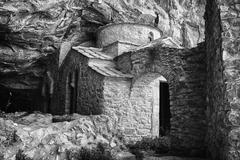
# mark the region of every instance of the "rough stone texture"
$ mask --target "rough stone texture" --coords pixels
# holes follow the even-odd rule
[[[0,81],[7,85],[0,85],[1,89],[0,98],[0,102],[1,104],[0,109],[7,112],[24,111],[44,111],[42,105],[43,107],[43,102],[47,99],[46,96],[51,96],[51,85],[54,85],[53,79],[55,79],[57,75],[57,70],[56,72],[58,61],[55,54],[50,54],[45,56],[40,59],[35,63],[33,68],[32,68],[24,63],[20,65],[26,65],[28,71],[31,72],[30,77],[26,76],[23,74],[18,75],[17,71],[11,75],[4,75],[0,76]],[[39,73],[35,69],[41,66],[43,65]],[[47,86],[49,87],[43,88],[47,90],[45,90],[40,86]],[[33,76],[39,76],[38,78]],[[19,65],[16,63],[17,67]],[[17,74],[18,76],[14,78]],[[31,63],[31,61],[28,62]],[[41,71],[41,77],[40,73]]]
[[[90,115],[91,114],[99,114],[102,112],[103,100],[103,76],[94,71],[88,67],[88,63],[89,59],[76,51],[71,50],[65,59],[59,71],[59,76],[56,80],[57,84],[55,89],[55,93],[53,98],[54,102],[51,106],[51,113],[56,114],[72,113],[73,112]],[[73,84],[74,91],[73,95],[75,99],[72,102],[69,92],[67,94],[68,89],[66,88],[68,79],[70,72],[73,78]],[[70,103],[75,103],[74,106],[78,106],[72,110],[68,107]],[[77,87],[75,81],[75,80],[78,80]],[[78,75],[78,78],[75,76]]]
[[[74,113],[71,117],[71,121],[67,122],[68,121],[53,123],[52,124],[53,116],[49,114],[44,115],[37,113],[31,114],[21,113],[17,113],[9,115],[5,114],[6,118],[0,118],[0,153],[3,154],[5,160],[15,160],[15,156],[19,149],[23,150],[24,154],[33,159],[66,159],[66,150],[77,150],[82,147],[91,149],[96,147],[99,142],[108,147],[109,147],[110,151],[113,156],[122,155],[121,151],[124,150],[126,155],[130,155],[133,160],[134,156],[127,152],[123,143],[118,138],[116,134],[114,126],[108,116],[82,116]]]
[[[131,80],[129,79],[115,78],[105,78],[104,81],[104,88],[103,92],[104,98],[104,114],[105,114],[112,118],[112,121],[115,123],[116,127],[117,128],[123,131],[126,129],[124,128],[128,128],[130,124],[127,124],[130,122],[128,121],[129,109],[128,99],[130,92]]]
[[[83,114],[100,114],[102,113],[103,103],[103,76],[89,69],[89,71],[86,71],[86,75],[79,81],[83,81],[79,83],[81,95],[80,94],[79,98],[81,109],[78,111],[76,112]]]
[[[146,136],[150,137],[159,136],[159,134],[157,135],[152,135],[153,126],[154,127],[158,128],[160,124],[155,124],[157,126],[154,126],[154,124],[152,117],[154,113],[153,112],[154,103],[153,96],[153,91],[154,85],[153,81],[159,77],[159,75],[149,74],[148,74],[141,77],[132,84],[130,97],[131,107],[129,113],[130,114],[129,123],[133,125],[136,130],[136,135],[133,135],[133,138],[138,138]],[[159,116],[158,119],[159,121]]]
[[[240,158],[239,149],[239,138],[237,138],[240,130],[239,121],[239,96],[238,92],[239,80],[239,41],[240,43],[239,35],[240,31],[239,24],[239,16],[240,12],[238,6],[240,2],[237,0],[226,1],[214,0],[212,1],[208,0],[206,8],[206,29],[207,63],[208,68],[207,85],[208,90],[207,91],[208,95],[207,99],[208,105],[208,136],[207,140],[210,152],[213,158],[217,160],[221,159],[224,160],[234,160]]]
[[[0,53],[1,57],[0,62],[0,74],[1,76],[0,83],[11,88],[36,88],[40,82],[43,75],[46,69],[44,64],[38,62],[41,58],[48,54],[56,54],[62,43],[67,41],[72,43],[72,45],[85,44],[89,42],[94,42],[88,44],[94,44],[95,38],[93,34],[99,26],[111,23],[130,22],[139,22],[151,25],[156,17],[154,11],[159,12],[159,21],[158,28],[162,30],[164,35],[169,35],[185,46],[191,47],[202,41],[204,37],[204,23],[203,18],[205,1],[193,0],[159,0],[144,0],[140,1],[136,0],[103,0],[101,4],[90,0],[18,0],[0,1],[0,12],[1,44]]]
[[[23,49],[19,48],[12,50],[8,48],[0,47],[0,52],[1,56],[0,61],[0,84],[4,86],[9,88],[20,89],[38,89],[39,85],[40,85],[42,76],[46,70],[48,65],[47,65],[49,61],[49,57],[45,55],[40,55],[42,54],[38,51]],[[53,53],[56,54],[56,52]]]
[[[178,150],[185,150],[189,154],[195,154],[204,153],[205,147],[204,138],[205,140],[206,122],[206,117],[205,113],[206,109],[205,96],[206,95],[205,88],[206,76],[205,53],[205,48],[204,44],[201,44],[196,48],[190,50],[186,49],[180,49],[163,47],[162,43],[158,43],[153,46],[148,47],[121,55],[117,60],[118,62],[118,66],[121,70],[121,71],[130,73],[134,75],[133,84],[138,81],[139,78],[147,73],[153,73],[161,75],[165,77],[169,84],[170,96],[171,126],[170,135],[172,139],[172,148]],[[147,109],[147,104],[140,109]],[[134,110],[134,105],[129,107]],[[122,59],[126,60],[126,63],[120,63],[124,61]],[[143,117],[147,115],[139,115],[139,117]],[[137,93],[142,94],[142,91]]]
[[[159,24],[156,26],[163,32],[163,36],[171,36],[183,46],[191,47],[202,41],[204,37],[204,24],[203,17],[205,1],[191,0],[160,0],[144,0],[140,1],[136,0],[104,0],[100,3],[91,0],[18,0],[0,1],[0,76],[0,84],[7,87],[6,92],[11,88],[18,89],[36,89],[36,92],[41,92],[40,87],[46,72],[51,71],[51,67],[45,63],[52,63],[52,60],[46,55],[54,55],[57,57],[59,51],[63,48],[66,43],[72,45],[96,46],[96,38],[95,34],[97,29],[101,26],[112,23],[131,22],[136,22],[153,25],[156,16],[155,11],[159,13]],[[0,97],[0,102],[5,104],[7,101],[4,97]],[[54,75],[55,72],[50,72]],[[30,98],[35,100],[35,97]],[[31,107],[29,104],[27,107]]]
[[[207,94],[207,100],[208,108],[207,112],[208,120],[208,132],[207,137],[208,147],[213,159],[224,159],[224,146],[226,143],[225,139],[227,136],[226,126],[225,125],[224,120],[226,117],[226,113],[229,109],[225,106],[226,100],[225,94],[226,88],[224,83],[223,66],[221,42],[222,41],[221,36],[221,32],[222,28],[221,27],[220,12],[216,3],[216,1],[207,2],[206,23],[206,37],[207,59]]]
[[[111,120],[116,123],[116,127],[123,133],[124,137],[127,142],[140,140],[144,137],[158,137],[159,135],[158,131],[159,131],[159,116],[154,115],[159,113],[159,108],[156,113],[153,106],[155,102],[160,100],[158,99],[153,101],[154,96],[153,90],[155,86],[155,81],[159,83],[159,74],[151,74],[151,73],[139,78],[134,84],[131,79],[113,78],[105,78],[104,83],[104,113],[113,119]],[[156,105],[159,107],[159,104],[155,104]],[[155,120],[152,119],[155,118]]]

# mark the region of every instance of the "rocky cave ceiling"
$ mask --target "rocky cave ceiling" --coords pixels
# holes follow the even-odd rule
[[[203,17],[205,10],[205,0],[97,0],[28,0],[1,0],[0,7],[0,84],[12,88],[33,88],[37,86],[41,77],[46,69],[47,55],[52,54],[56,54],[62,43],[67,41],[74,45],[79,45],[85,43],[94,44],[96,38],[95,31],[101,26],[112,23],[131,22],[150,24],[152,25],[156,16],[155,12],[159,13],[159,19],[158,28],[162,31],[164,36],[168,36],[172,37],[184,47],[194,47],[198,43],[204,40],[204,21]]]

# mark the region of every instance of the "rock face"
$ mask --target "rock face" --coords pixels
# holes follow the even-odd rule
[[[226,86],[224,85],[223,74],[223,63],[221,49],[221,27],[220,13],[215,1],[210,2],[209,0],[207,7],[210,10],[206,12],[206,46],[208,54],[207,53],[208,72],[207,91],[208,93],[207,98],[208,108],[207,113],[209,121],[208,122],[209,128],[207,136],[208,136],[208,143],[210,151],[214,158],[219,159],[221,156],[224,160],[222,153],[223,154],[224,147],[223,149],[224,139],[227,135],[227,131],[225,130],[225,126],[223,118],[226,116],[224,110],[226,110],[225,106],[226,100],[224,96],[224,92],[226,91]],[[209,11],[212,10],[212,12]]]
[[[14,115],[15,117],[12,121],[8,118],[0,118],[0,129],[1,127],[0,136],[0,153],[4,155],[4,159],[10,160],[15,159],[15,156],[19,149],[23,150],[23,153],[29,157],[35,159],[39,159],[43,158],[54,159],[58,156],[58,158],[65,159],[64,157],[66,153],[65,151],[71,149],[75,150],[84,147],[90,149],[96,147],[98,143],[104,144],[110,147],[111,153],[116,154],[122,150],[124,146],[115,135],[120,134],[114,129],[114,125],[109,121],[107,116],[95,116],[89,117],[73,114],[72,121],[68,122],[67,121],[63,122],[52,123],[53,118],[50,114],[46,115],[36,113],[28,115]]]
[[[239,57],[240,48],[239,47],[240,41],[239,37],[240,29],[240,16],[240,12],[239,8],[240,2],[239,0],[224,1],[216,0],[208,0],[206,10],[206,33],[207,65],[207,95],[208,110],[207,114],[208,116],[208,129],[207,140],[210,152],[214,160],[231,160],[240,159],[239,150],[239,136],[240,130],[239,117],[240,113],[239,108],[240,103],[239,90],[239,64],[240,66]]]
[[[196,46],[197,43],[202,41],[204,37],[204,23],[203,18],[205,1],[192,0],[145,0],[109,0],[97,1],[89,0],[85,1],[71,0],[24,0],[18,1],[14,0],[0,2],[0,28],[1,32],[0,63],[0,76],[1,74],[0,84],[10,88],[27,89],[38,88],[43,73],[48,69],[45,64],[50,59],[45,56],[57,53],[62,43],[66,41],[71,43],[71,45],[94,45],[95,39],[93,34],[99,26],[111,23],[128,22],[136,22],[154,25],[156,15],[154,12],[158,12],[158,19],[159,23],[155,24],[164,34],[172,37],[180,42],[183,46],[190,47]]]

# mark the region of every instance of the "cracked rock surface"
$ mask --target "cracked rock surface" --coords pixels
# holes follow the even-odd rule
[[[78,150],[82,147],[91,149],[92,148],[96,148],[98,143],[104,144],[109,146],[110,150],[113,155],[121,152],[124,147],[123,143],[116,137],[117,131],[114,131],[114,124],[111,123],[106,116],[92,116],[92,117],[75,114],[69,118],[70,117],[57,118],[59,122],[52,123],[53,119],[54,119],[52,115],[48,114],[32,113],[34,114],[20,113],[10,114],[5,114],[9,117],[0,118],[0,153],[3,153],[4,159],[11,160],[15,159],[15,156],[19,149],[23,150],[23,153],[28,157],[35,159],[55,159],[57,155],[64,159],[67,150]],[[67,119],[72,121],[66,121]]]

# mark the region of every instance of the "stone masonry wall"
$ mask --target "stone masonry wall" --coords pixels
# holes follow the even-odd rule
[[[77,89],[75,89],[77,96],[76,112],[82,114],[99,114],[102,112],[102,108],[103,104],[102,101],[103,95],[102,90],[103,92],[103,76],[102,76],[94,71],[88,67],[88,58],[85,57],[73,50],[72,49],[64,61],[61,68],[60,68],[58,80],[57,88],[56,95],[54,98],[55,103],[53,103],[52,109],[54,112],[54,114],[64,114],[66,110],[65,107],[66,103],[69,103],[70,99],[68,97],[66,101],[66,94],[67,88],[66,90],[67,78],[69,74],[70,73],[75,74],[75,72],[78,72],[78,82]]]
[[[161,76],[157,73],[150,73],[139,78],[133,85],[131,79],[113,78],[105,78],[104,93],[104,113],[110,116],[115,124],[117,129],[118,129],[123,133],[125,140],[130,141],[135,141],[139,140],[143,137],[154,137],[159,136],[159,113],[153,113],[153,107],[154,103],[153,98],[153,91],[156,80],[159,84],[159,79],[157,79]],[[155,101],[159,112],[159,98]],[[159,85],[156,89],[159,90]],[[154,117],[156,120],[152,121]]]
[[[130,111],[129,110],[129,101],[128,101],[130,93],[131,79],[118,78],[114,78],[106,77],[104,81],[104,88],[103,92],[104,98],[104,114],[105,114],[112,118],[112,122],[114,122],[115,127],[113,127],[113,128],[121,130],[122,133],[127,136],[130,132],[131,135],[133,133],[131,123],[129,123],[129,119],[128,119]]]
[[[78,105],[77,112],[78,113],[86,115],[92,115],[90,114],[96,115],[101,114],[103,111],[103,99],[104,81],[104,77],[98,73],[94,71],[88,67],[86,71],[81,71],[80,73],[81,75],[79,81],[78,101]]]
[[[129,124],[131,124],[133,129],[135,130],[135,134],[128,136],[132,139],[138,140],[142,138],[143,137],[159,137],[159,78],[161,75],[157,73],[147,73],[149,74],[145,74],[137,79],[136,81],[132,83],[131,92],[129,99],[129,101],[131,105],[129,111],[130,109],[129,116]]]
[[[118,67],[125,72],[129,72],[136,77],[132,80],[137,82],[138,78],[148,73],[157,73],[165,77],[169,84],[171,120],[171,129],[170,134],[172,141],[172,149],[177,150],[186,151],[186,154],[195,155],[204,153],[206,147],[204,142],[205,138],[206,124],[206,114],[205,116],[206,106],[205,100],[206,90],[205,86],[206,78],[205,53],[205,48],[204,44],[200,44],[198,47],[190,50],[186,49],[177,49],[164,47],[160,44],[156,46],[132,52],[126,53],[118,58]],[[127,57],[130,57],[125,63],[120,63]]]
[[[208,109],[208,136],[207,140],[210,154],[214,160],[233,160],[240,159],[239,147],[240,127],[240,106],[239,86],[240,84],[239,78],[240,72],[240,63],[239,59],[240,43],[240,0],[208,0],[207,2],[205,18],[206,20],[206,39],[208,75],[207,77]]]

